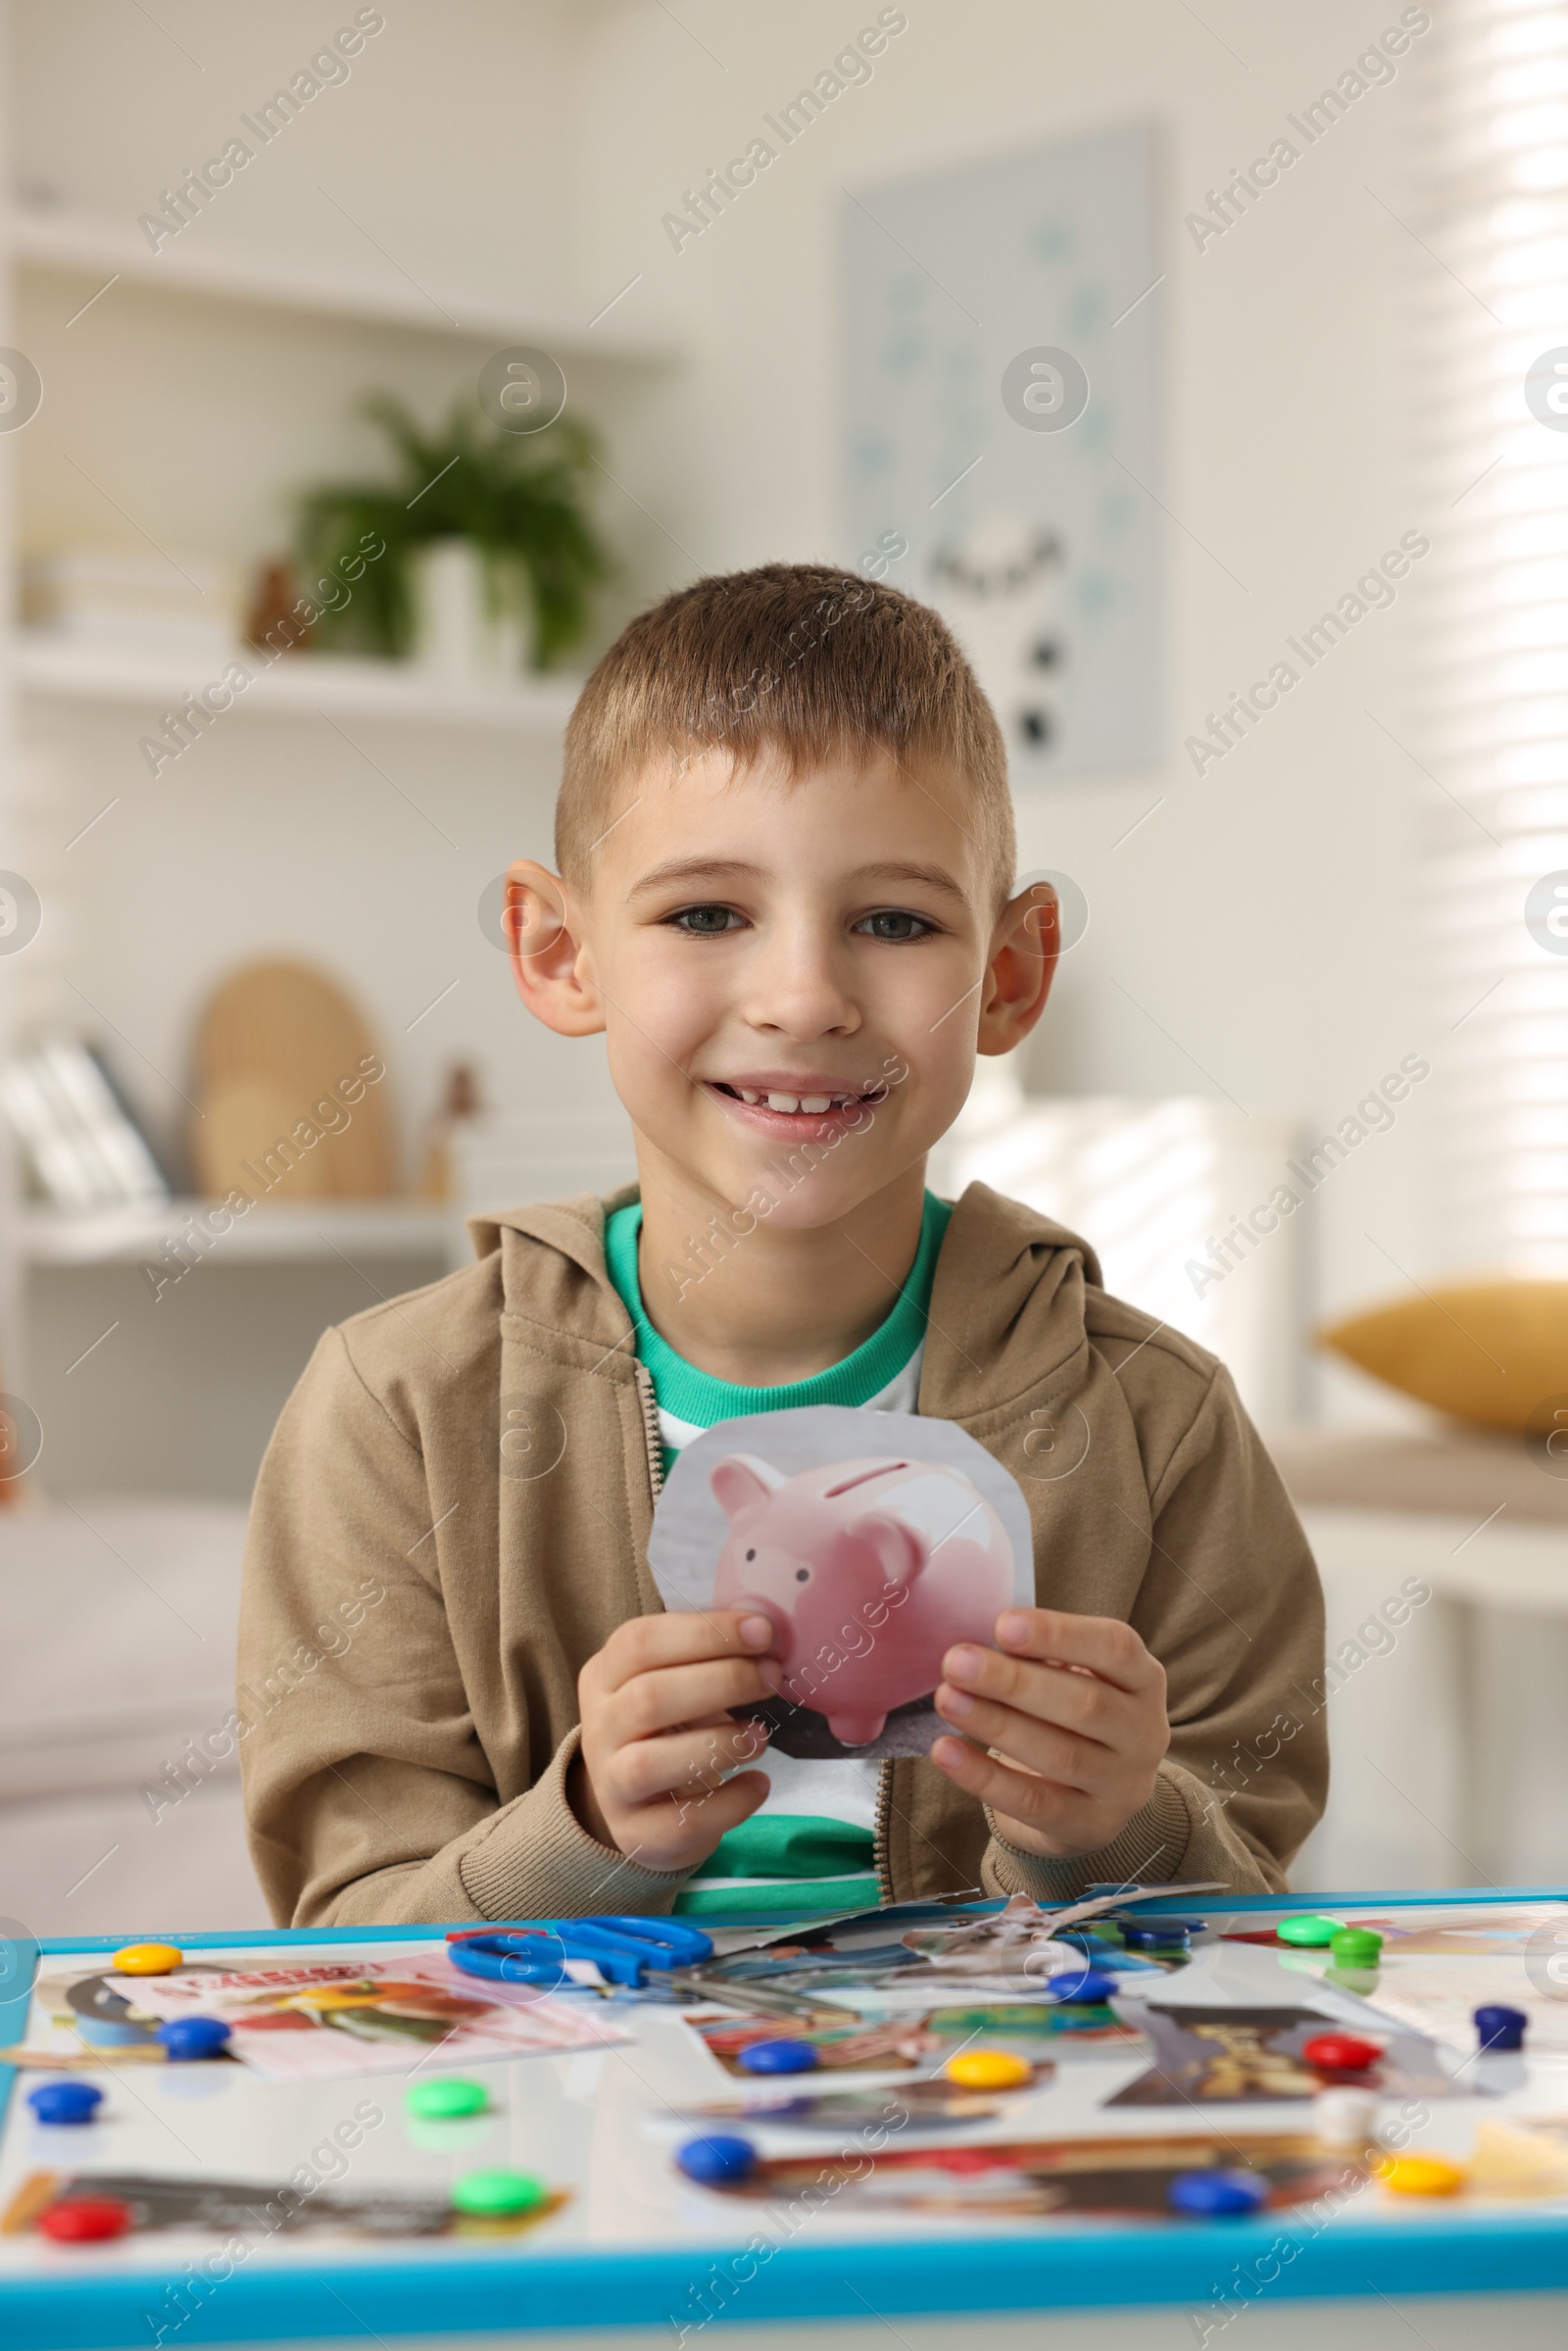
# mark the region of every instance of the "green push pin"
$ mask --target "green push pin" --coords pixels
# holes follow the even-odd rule
[[[535,2211],[548,2202],[550,2189],[536,2176],[509,2170],[500,2169],[471,2172],[456,2182],[451,2192],[454,2206],[466,2216],[488,2219],[514,2218]]]
[[[1358,1928],[1340,1928],[1332,1935],[1329,1945],[1332,1962],[1336,1968],[1360,1972],[1378,1969],[1384,1938],[1374,1930]]]
[[[1278,1940],[1292,1946],[1301,1948],[1318,1948],[1331,1946],[1335,1937],[1341,1931],[1339,1922],[1317,1914],[1299,1914],[1280,1921],[1275,1930]]]
[[[410,2114],[421,2120],[442,2120],[471,2116],[485,2110],[489,2103],[488,2092],[481,2083],[453,2078],[434,2078],[411,2083],[406,2092],[406,2104]]]

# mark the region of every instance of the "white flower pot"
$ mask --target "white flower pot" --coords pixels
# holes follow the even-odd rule
[[[514,614],[494,611],[488,594],[482,558],[476,546],[464,538],[435,541],[418,553],[411,564],[411,589],[414,612],[414,661],[421,670],[453,680],[488,680],[516,675],[524,668],[527,649],[524,629]]]

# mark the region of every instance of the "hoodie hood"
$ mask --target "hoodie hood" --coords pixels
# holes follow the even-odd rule
[[[1102,1289],[1099,1260],[1089,1243],[1054,1221],[975,1182],[957,1201],[937,1260],[920,1399],[921,1411],[956,1420],[1004,1409],[1055,1373],[1072,1385],[1087,1347],[1086,1297]],[[631,1326],[606,1267],[603,1237],[608,1216],[639,1197],[635,1184],[603,1199],[591,1195],[470,1217],[466,1225],[479,1260],[501,1252],[506,1309],[592,1345],[612,1348],[626,1342]]]

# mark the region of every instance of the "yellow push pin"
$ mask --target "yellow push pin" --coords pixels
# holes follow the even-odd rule
[[[1377,2167],[1377,2175],[1386,2188],[1401,2194],[1433,2197],[1454,2194],[1464,2183],[1465,2172],[1459,2165],[1439,2157],[1415,2155],[1391,2157]]]
[[[168,1943],[150,1941],[126,1945],[114,1954],[112,1964],[115,1971],[131,1976],[155,1976],[170,1973],[183,1964],[183,1953],[179,1948]]]
[[[962,2088],[985,2090],[1008,2089],[1021,2086],[1032,2080],[1034,2069],[1029,2060],[1005,2051],[978,2049],[960,2053],[948,2060],[943,2070],[947,2079]]]

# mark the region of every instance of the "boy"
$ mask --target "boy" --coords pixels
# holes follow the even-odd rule
[[[462,1921],[797,1900],[804,1910],[972,1888],[1065,1898],[1094,1881],[1200,1879],[1273,1889],[1321,1808],[1327,1774],[1321,1712],[1298,1723],[1290,1693],[1322,1670],[1321,1595],[1299,1526],[1220,1365],[1102,1290],[1092,1249],[1054,1224],[975,1185],[955,1207],[925,1193],[924,1160],[965,1101],[976,1053],[1010,1051],[1043,1010],[1056,949],[1050,893],[1011,894],[1013,832],[1001,733],[972,674],[938,615],[891,589],[809,565],[772,565],[684,589],[633,622],[589,679],[568,727],[553,874],[526,860],[511,872],[515,982],[529,1009],[562,1036],[601,1035],[637,1141],[638,1189],[476,1220],[477,1265],[326,1334],[282,1417],[257,1486],[240,1649],[247,1796],[255,1864],[278,1919],[304,1925]],[[1037,1606],[1004,1612],[992,1644],[950,1649],[934,1704],[952,1728],[924,1758],[811,1763],[766,1752],[767,1705],[779,1682],[766,1619],[662,1611],[645,1559],[653,1505],[668,1452],[723,1417],[816,1401],[943,1415],[959,1422],[1017,1476],[1035,1526]],[[1271,1760],[1227,1798],[1227,1757],[1267,1734]]]

